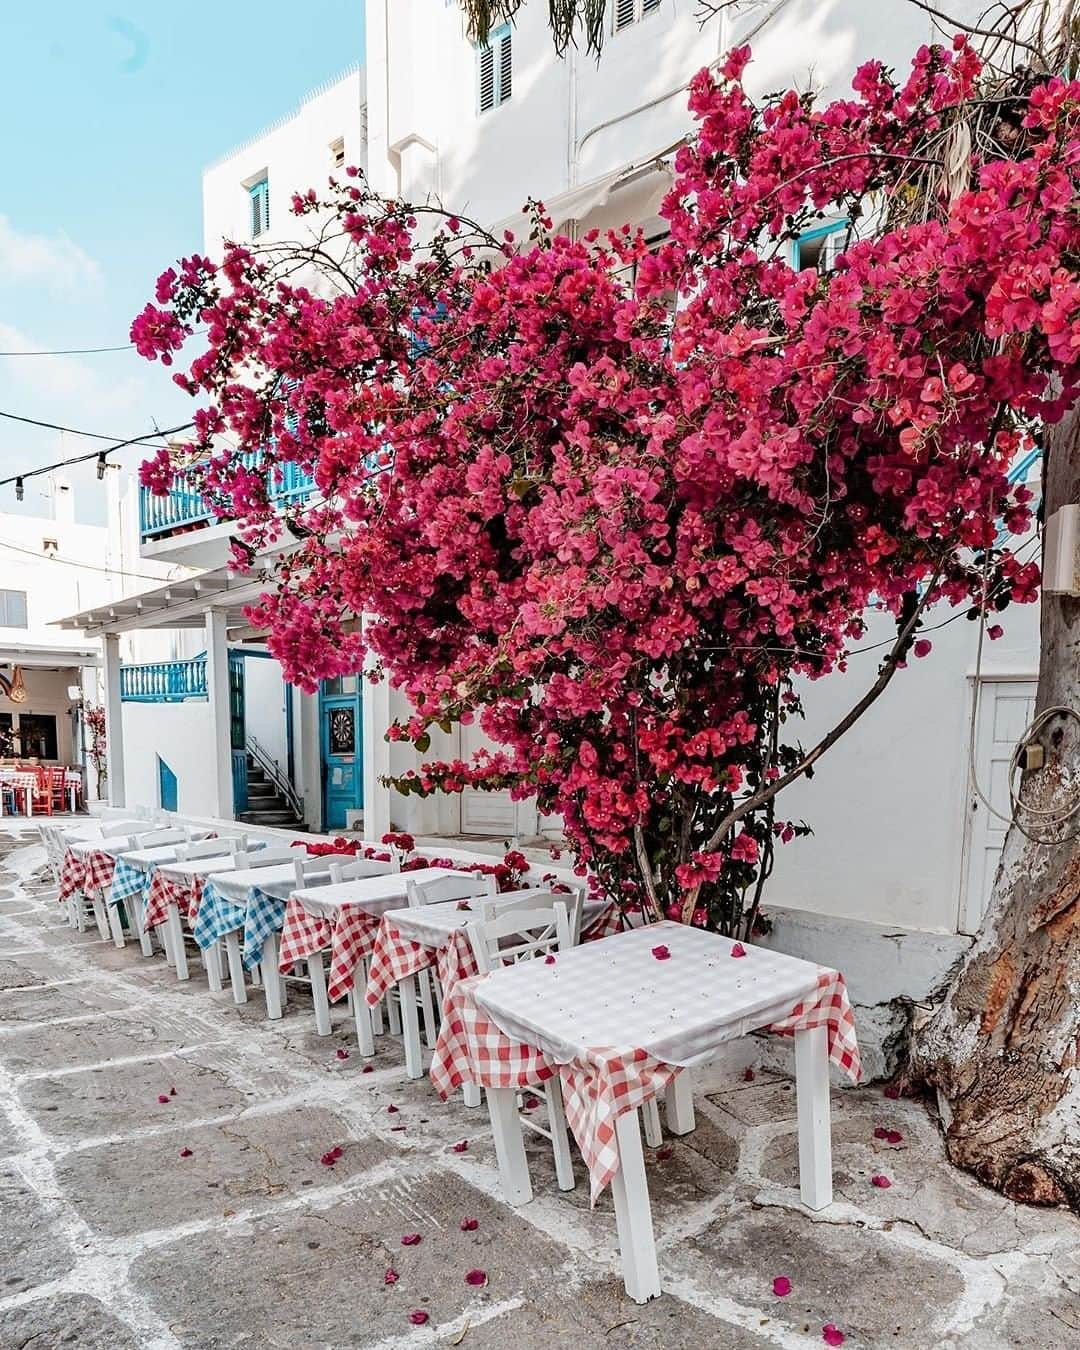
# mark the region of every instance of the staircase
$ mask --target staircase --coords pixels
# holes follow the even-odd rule
[[[248,809],[238,815],[238,819],[245,823],[262,826],[288,829],[305,830],[306,824],[297,818],[297,814],[253,756],[249,754],[247,758]]]

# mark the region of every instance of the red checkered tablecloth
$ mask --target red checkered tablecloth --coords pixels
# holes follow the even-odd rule
[[[85,860],[83,856],[76,853],[70,847],[65,850],[61,871],[60,883],[58,893],[58,902],[63,903],[79,892],[82,888],[85,877]]]
[[[115,857],[102,849],[93,849],[87,853],[82,889],[88,893],[96,891],[106,892],[111,885],[116,863]]]
[[[375,1007],[390,989],[403,979],[431,967],[435,966],[446,999],[459,981],[477,972],[476,962],[465,928],[456,928],[449,932],[445,941],[437,947],[428,947],[403,937],[387,914],[381,917],[373,943],[365,998],[369,1006]]]
[[[330,967],[327,988],[328,999],[333,1002],[343,997],[353,988],[358,963],[372,952],[380,918],[354,906],[342,904],[333,920],[309,913],[295,895],[288,900],[279,950],[279,971],[286,974],[295,963],[321,951],[330,950]]]
[[[169,906],[175,905],[181,916],[186,917],[193,926],[197,916],[203,888],[203,877],[197,875],[182,881],[165,876],[159,868],[153,874],[148,896],[144,924],[147,929],[167,922]]]
[[[474,992],[487,975],[459,980],[445,997],[443,1021],[430,1071],[432,1082],[444,1100],[466,1081],[485,1088],[521,1089],[542,1084],[557,1071],[560,1077],[568,1122],[590,1172],[593,1203],[616,1173],[620,1164],[614,1126],[618,1116],[663,1093],[682,1068],[661,1062],[642,1049],[591,1048],[565,1064],[552,1064],[539,1048],[507,1036],[475,1002]],[[822,970],[815,995],[796,1004],[791,1013],[766,1029],[784,1034],[826,1026],[830,1059],[856,1083],[862,1075],[852,1013],[841,974]]]

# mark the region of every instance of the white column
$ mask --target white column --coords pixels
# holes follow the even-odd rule
[[[106,719],[107,757],[107,784],[110,805],[126,806],[125,791],[123,719],[120,686],[120,655],[118,635],[110,633],[103,636],[104,680],[104,704]]]
[[[365,679],[362,686],[362,726],[363,742],[364,838],[378,841],[391,827],[390,804],[391,790],[379,780],[390,773],[390,746],[384,735],[391,722],[389,682],[385,679],[374,685]]]
[[[215,759],[214,799],[209,805],[209,814],[223,819],[233,819],[234,813],[230,719],[230,697],[226,613],[208,608],[205,615],[205,644],[207,655],[208,708]]]

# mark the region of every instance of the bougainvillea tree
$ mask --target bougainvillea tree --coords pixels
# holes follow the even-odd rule
[[[397,783],[402,792],[504,787],[563,817],[576,857],[612,895],[731,931],[747,921],[774,843],[798,832],[774,801],[864,711],[906,661],[930,651],[918,630],[930,605],[991,609],[1035,597],[1039,572],[997,539],[1029,528],[1029,493],[1006,473],[1037,425],[1058,420],[1074,400],[1080,349],[1080,285],[1075,274],[1080,87],[1052,77],[1031,82],[1022,99],[1001,103],[975,150],[964,136],[981,93],[979,58],[961,38],[953,50],[923,48],[899,83],[876,61],[858,70],[851,97],[822,107],[793,91],[757,107],[742,85],[747,49],[694,80],[689,105],[697,130],[675,157],[676,180],[663,208],[671,238],[652,253],[632,230],[605,239],[548,237],[539,205],[533,240],[494,239],[473,222],[377,197],[358,176],[294,199],[312,242],[268,251],[232,245],[219,265],[198,256],[165,273],[132,334],[143,354],[169,361],[198,326],[207,346],[176,379],[202,400],[194,449],[208,495],[254,548],[280,531],[267,484],[289,462],[313,472],[320,497],[286,526],[301,537],[257,614],[289,676],[307,688],[372,656],[415,711],[388,732],[427,751],[431,731],[476,720],[500,749],[471,763],[429,763]],[[808,752],[797,744],[798,680],[841,670],[873,607],[895,616],[896,633],[871,690],[854,691],[850,715]],[[849,221],[846,242],[829,274],[791,269],[785,242],[826,215]],[[164,489],[177,464],[163,453],[145,467],[145,481]]]

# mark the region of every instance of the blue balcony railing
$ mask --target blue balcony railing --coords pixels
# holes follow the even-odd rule
[[[205,655],[194,659],[120,666],[120,681],[121,700],[127,702],[158,703],[172,703],[207,697],[207,664]]]
[[[139,488],[140,538],[145,542],[213,523],[217,516],[198,489],[192,473],[181,471],[175,478],[173,487],[166,496],[157,496],[144,487]],[[314,479],[296,463],[288,462],[268,470],[268,493],[270,500],[276,507],[285,508],[299,504],[310,496],[314,488]],[[264,455],[258,450],[242,457],[246,468],[259,469]]]

